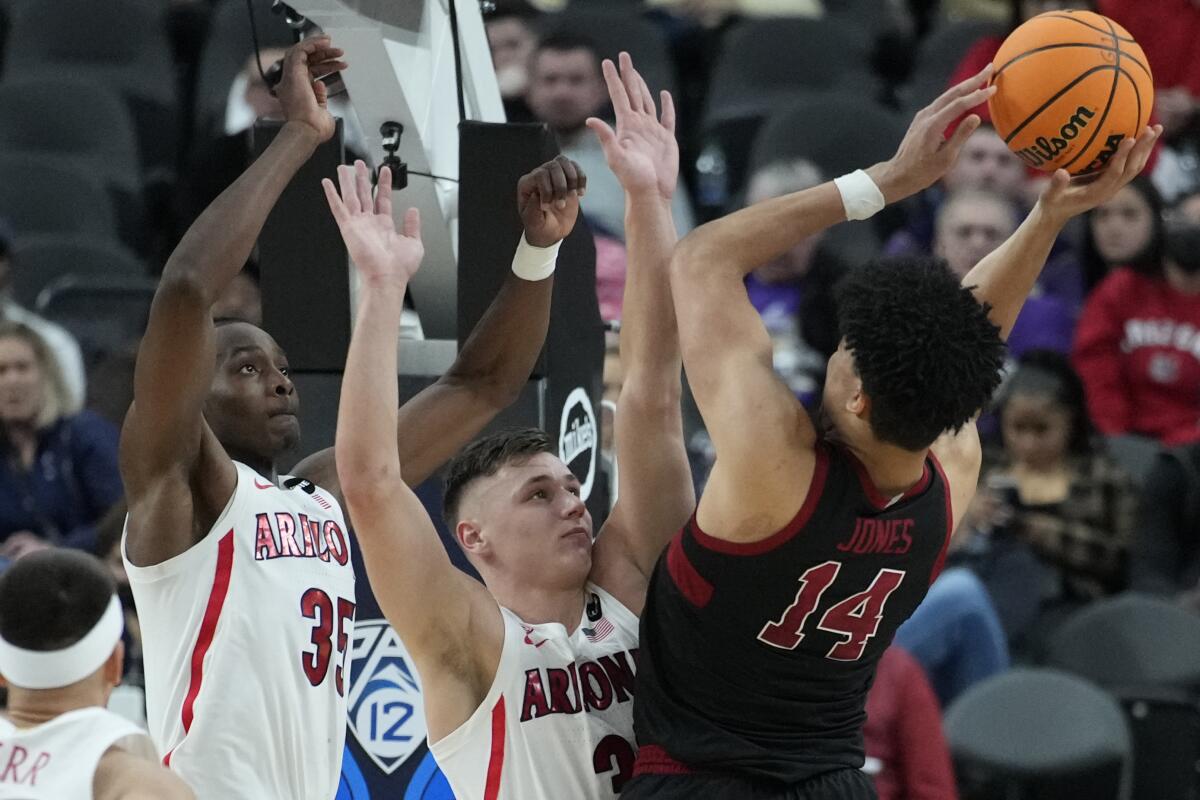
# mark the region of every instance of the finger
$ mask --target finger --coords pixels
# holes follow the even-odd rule
[[[579,164],[575,163],[574,166],[575,166],[578,180],[578,186],[577,193],[579,197],[583,197],[586,193],[587,181],[587,176],[585,171]]]
[[[358,194],[358,199],[360,207],[364,210],[372,210],[374,205],[371,192],[372,188],[371,181],[370,172],[362,160],[356,160],[354,165],[355,177],[355,187]]]
[[[1112,157],[1101,173],[1102,179],[1106,184],[1116,184],[1126,180],[1124,172],[1131,152],[1136,144],[1136,139],[1126,138],[1120,142]]]
[[[323,189],[333,216],[339,227],[348,219],[349,213],[341,199],[333,182],[327,178],[323,178],[321,184]]]
[[[661,119],[661,123],[672,136],[675,134],[676,114],[671,94],[665,90],[660,91],[660,101],[662,110]]]
[[[602,63],[602,70],[612,104],[619,120],[623,113],[629,113],[631,109],[629,96],[613,62],[609,59],[605,59]]]
[[[547,208],[552,204],[554,192],[553,182],[548,169],[541,167],[537,172],[537,181],[539,193],[539,202],[542,207]]]
[[[362,210],[355,187],[355,173],[352,167],[345,165],[339,165],[337,169],[338,179],[342,201],[347,211],[351,215],[360,214]]]
[[[318,106],[323,108],[327,106],[328,93],[327,88],[321,80],[316,80],[311,82],[315,100]]]
[[[1162,132],[1162,125],[1156,125],[1151,128],[1147,128],[1145,133],[1139,136],[1126,167],[1127,174],[1130,179],[1140,173],[1145,167],[1150,157],[1154,147]]]
[[[630,62],[630,70],[638,85],[642,96],[642,106],[644,111],[654,116],[656,111],[653,95],[648,86],[644,78],[637,70],[632,67],[632,62]]]
[[[315,63],[308,64],[308,70],[310,77],[314,80],[349,68],[346,62],[336,59],[330,59]]]
[[[935,114],[942,110],[945,106],[964,96],[969,95],[979,89],[983,83],[991,79],[993,71],[993,64],[989,63],[979,72],[956,85],[951,87],[926,107],[929,112]]]
[[[932,118],[931,130],[941,133],[947,126],[961,115],[982,104],[996,92],[997,87],[992,85],[983,87],[955,99],[935,112]]]
[[[945,144],[946,149],[956,156],[957,152],[980,125],[982,119],[976,114],[971,114],[960,122],[952,136]]]
[[[386,216],[390,218],[392,215],[392,174],[389,166],[383,166],[379,172],[378,184],[376,189],[375,206],[375,213]]]
[[[555,160],[558,162],[564,173],[567,184],[567,194],[577,191],[578,187],[579,175],[576,164],[572,161],[564,156],[558,156]]]
[[[553,201],[556,207],[561,209],[566,207],[566,203],[565,198],[568,192],[568,188],[566,176],[562,166],[557,160],[550,162],[547,166],[547,172],[550,178],[553,189]]]
[[[618,57],[620,66],[620,74],[622,82],[628,97],[631,110],[636,113],[642,113],[648,110],[644,105],[644,98],[639,83],[639,79],[627,52],[621,52]]]
[[[616,135],[612,128],[605,122],[595,117],[590,117],[585,122],[586,126],[595,133],[601,145],[602,149],[606,149],[616,143]]]
[[[403,235],[407,237],[416,239],[419,241],[421,237],[420,218],[420,214],[418,208],[411,207],[406,210],[403,225]]]

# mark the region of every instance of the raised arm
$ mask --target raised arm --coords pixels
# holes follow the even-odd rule
[[[681,408],[681,358],[669,283],[669,262],[677,238],[671,210],[680,157],[674,133],[675,116],[671,95],[661,92],[662,116],[656,119],[654,97],[626,54],[620,54],[620,74],[610,60],[602,64],[616,116],[616,131],[597,118],[587,121],[599,138],[608,164],[625,190],[625,226],[628,260],[620,337],[620,355],[625,377],[615,414],[617,462],[619,466],[618,500],[597,540],[591,577],[633,611],[640,613],[650,572],[667,541],[686,521],[696,502],[684,441]]]
[[[526,383],[546,337],[554,277],[527,281],[510,272],[499,292],[444,376],[405,403],[399,413],[395,438],[407,483],[412,487],[424,481],[514,400]],[[524,240],[534,248],[553,248],[573,229],[578,213],[578,198],[586,188],[586,176],[576,164],[561,156],[523,176],[517,186],[517,200],[524,225]],[[294,471],[332,491],[337,491],[331,451],[320,451],[299,464]]]
[[[773,370],[771,341],[743,286],[745,275],[812,234],[847,219],[841,194],[833,181],[810,189],[761,203],[700,227],[681,241],[671,263],[671,281],[684,363],[689,383],[716,450],[717,459],[699,507],[699,523],[705,531],[717,537],[748,541],[762,538],[784,527],[800,508],[815,462],[813,447],[818,436],[805,410]],[[894,202],[933,184],[951,165],[963,142],[979,124],[979,117],[969,116],[947,142],[942,135],[949,122],[985,99],[992,90],[980,87],[990,75],[990,67],[969,80],[952,88],[916,115],[894,158],[865,170],[887,202]]]
[[[284,188],[320,142],[332,135],[334,124],[325,107],[325,88],[315,77],[345,67],[325,36],[305,40],[288,51],[278,93],[288,121],[270,146],[192,225],[166,264],[151,309],[148,325],[137,358],[134,380],[134,400],[122,431],[120,466],[131,510],[127,551],[134,564],[155,564],[186,550],[221,510],[235,487],[236,471],[203,421],[202,412],[215,368],[214,332],[210,306],[245,263],[266,218]]]
[[[1006,339],[1025,301],[1039,276],[1056,238],[1071,218],[1109,200],[1144,168],[1154,144],[1163,129],[1158,125],[1143,131],[1137,138],[1123,140],[1106,168],[1097,176],[1073,178],[1064,170],[1056,171],[1031,212],[1010,238],[976,265],[963,279],[963,285],[972,288],[980,302],[991,305],[990,317]]]
[[[452,566],[427,512],[405,481],[394,440],[398,413],[397,338],[405,291],[423,256],[417,210],[408,209],[402,234],[395,231],[391,211],[391,177],[388,169],[381,170],[378,195],[372,202],[366,171],[338,168],[343,189],[341,199],[328,179],[322,183],[362,281],[357,317],[343,380],[335,447],[336,466],[373,589],[382,610],[413,656],[424,683],[430,708],[431,735],[443,735],[469,716],[487,691],[481,676],[489,666],[494,672],[503,638],[498,608],[482,586]]]

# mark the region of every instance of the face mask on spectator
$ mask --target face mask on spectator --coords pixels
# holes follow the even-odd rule
[[[1183,220],[1177,220],[1168,225],[1166,239],[1166,250],[1168,258],[1183,271],[1190,274],[1200,273],[1200,223]]]

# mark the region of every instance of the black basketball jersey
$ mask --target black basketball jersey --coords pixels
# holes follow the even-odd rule
[[[862,737],[866,698],[878,661],[899,626],[919,604],[942,566],[952,524],[949,487],[936,458],[928,456],[921,481],[890,504],[872,485],[864,467],[843,445],[819,442],[813,479],[802,507],[788,527],[763,540],[743,545],[709,537],[692,520],[676,535],[654,569],[642,618],[635,723],[639,747],[638,772],[729,771],[796,783],[832,769],[861,767],[864,760]]]

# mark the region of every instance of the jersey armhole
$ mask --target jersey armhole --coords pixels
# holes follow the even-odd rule
[[[504,624],[501,654],[492,683],[488,692],[468,718],[451,732],[435,742],[429,740],[428,745],[435,758],[452,757],[461,750],[469,746],[473,736],[477,735],[477,731],[490,730],[493,710],[501,699],[504,691],[504,679],[512,663],[516,658],[516,649],[520,642],[516,635],[515,623],[510,618],[509,613],[502,607],[498,606]]]
[[[945,502],[946,526],[946,532],[943,544],[938,555],[929,579],[930,585],[939,576],[943,568],[954,531],[953,500],[952,487],[940,462],[931,449],[928,455],[935,470],[941,481]]]
[[[228,502],[205,536],[182,552],[157,564],[145,566],[138,566],[131,563],[126,552],[128,529],[128,512],[121,538],[121,557],[130,583],[148,583],[173,577],[192,568],[194,564],[203,558],[208,550],[216,547],[219,540],[230,531],[227,527],[238,499],[244,478],[241,466],[234,461],[237,478],[234,489]]]

